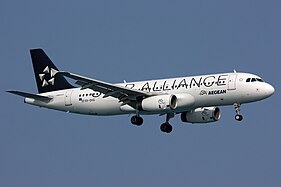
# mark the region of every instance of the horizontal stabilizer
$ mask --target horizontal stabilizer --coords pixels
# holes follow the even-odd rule
[[[49,101],[53,98],[50,97],[38,95],[30,93],[23,92],[19,91],[11,90],[7,90],[9,91],[5,91],[16,95],[18,95],[24,97],[31,98],[36,100],[45,101]]]

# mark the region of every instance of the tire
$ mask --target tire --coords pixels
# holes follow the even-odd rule
[[[135,125],[140,126],[143,124],[143,118],[138,116],[132,116],[131,121],[131,123]]]
[[[172,126],[168,123],[167,122],[162,124],[161,123],[160,130],[163,132],[170,133],[172,130]]]
[[[238,121],[242,121],[243,120],[243,116],[238,114],[236,116],[235,114],[235,119]]]

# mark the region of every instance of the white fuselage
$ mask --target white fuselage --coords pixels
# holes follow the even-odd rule
[[[261,78],[255,75],[247,73],[222,73],[209,75],[174,78],[154,80],[124,83],[116,84],[118,85],[133,89],[140,90],[147,92],[175,94],[188,94],[192,96],[194,100],[194,103],[185,107],[179,107],[174,110],[175,113],[179,113],[192,110],[201,107],[231,105],[235,103],[248,103],[264,99],[273,94],[274,88],[269,84],[262,81]],[[52,109],[76,113],[94,115],[114,115],[132,113],[136,113],[136,110],[132,106],[122,104],[118,99],[110,96],[105,98],[103,93],[93,91],[92,89],[72,88],[74,89],[69,89],[50,92],[40,94],[40,95],[54,97],[50,102],[44,102],[29,98],[25,98],[25,103],[31,104]],[[154,114],[158,112],[139,111],[142,114]],[[246,82],[249,78],[254,80]]]

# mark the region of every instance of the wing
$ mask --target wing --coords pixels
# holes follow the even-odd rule
[[[120,101],[123,105],[128,104],[134,107],[136,107],[135,105],[138,98],[143,98],[151,96],[156,95],[155,93],[146,92],[132,89],[117,85],[109,83],[94,79],[89,78],[75,74],[68,72],[63,72],[61,71],[57,73],[70,78],[76,80],[76,84],[80,85],[82,90],[87,88],[100,92],[104,94],[104,98],[111,96],[116,98]]]

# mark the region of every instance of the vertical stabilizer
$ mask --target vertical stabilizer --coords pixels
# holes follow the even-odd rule
[[[57,75],[55,74],[59,71],[58,69],[42,49],[31,49],[30,51],[36,82],[37,84],[38,92],[41,93],[59,90],[74,88],[62,75]]]

